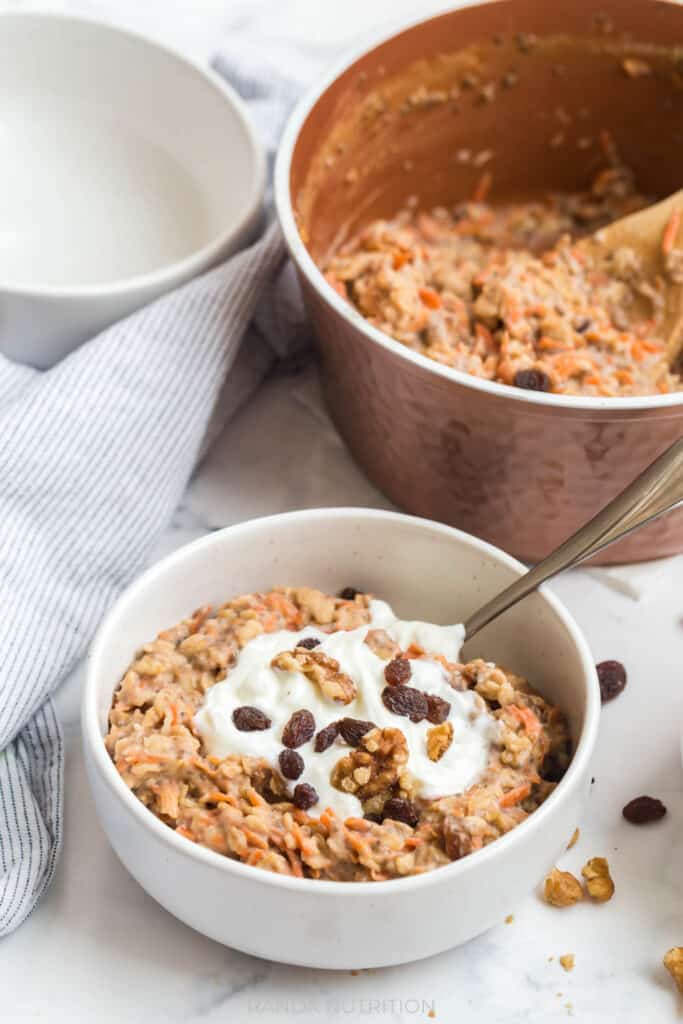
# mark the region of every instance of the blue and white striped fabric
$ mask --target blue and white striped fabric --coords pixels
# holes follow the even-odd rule
[[[284,354],[304,323],[291,292],[291,269],[284,264],[284,248],[278,229],[272,225],[258,242],[217,269],[107,330],[46,373],[0,360],[0,601],[4,622],[0,667],[0,936],[9,933],[26,918],[52,879],[61,843],[63,788],[63,744],[50,694],[83,657],[99,621],[120,590],[143,568],[154,542],[171,517],[210,434],[250,394],[276,356]],[[217,66],[254,107],[257,126],[270,153],[298,87],[269,69],[265,79],[250,70],[264,66],[255,52],[255,62],[225,56]]]

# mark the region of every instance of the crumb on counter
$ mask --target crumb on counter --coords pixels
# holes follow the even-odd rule
[[[567,850],[572,849],[576,844],[579,839],[580,835],[580,829],[577,827],[574,831],[567,845]]]
[[[565,971],[569,972],[573,970],[575,965],[575,954],[571,953],[560,955],[559,962],[562,967]]]
[[[663,964],[674,980],[679,990],[683,995],[683,946],[677,946],[669,949],[663,958]]]

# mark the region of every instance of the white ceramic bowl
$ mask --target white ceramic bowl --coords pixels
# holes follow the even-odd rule
[[[282,877],[227,859],[176,834],[148,811],[126,787],[108,756],[103,741],[112,694],[137,647],[202,604],[227,600],[237,594],[282,583],[308,583],[333,592],[347,584],[368,590],[390,601],[401,616],[444,623],[458,621],[524,570],[518,562],[487,544],[444,525],[388,512],[357,509],[328,509],[292,513],[255,520],[213,534],[181,549],[150,569],[122,596],[101,627],[91,651],[83,702],[83,732],[87,769],[100,819],[118,856],[141,885],[170,912],[199,931],[227,945],[268,959],[313,967],[347,969],[395,964],[425,957],[465,941],[499,921],[538,884],[569,839],[580,818],[589,786],[590,759],[596,736],[600,703],[596,674],[588,647],[568,613],[548,591],[534,594],[484,630],[465,649],[470,656],[481,655],[525,673],[542,692],[565,709],[577,747],[566,776],[544,805],[511,833],[462,860],[421,876],[376,883],[340,883]]]
[[[0,14],[0,351],[21,362],[46,368],[99,330],[203,270],[243,245],[257,227],[265,179],[264,160],[236,93],[214,73],[145,38],[100,22],[56,14]]]

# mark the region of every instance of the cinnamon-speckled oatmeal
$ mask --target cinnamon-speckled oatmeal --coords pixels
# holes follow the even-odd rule
[[[427,213],[408,206],[389,221],[375,221],[336,254],[324,268],[327,281],[373,325],[408,347],[443,364],[483,378],[526,389],[590,396],[628,396],[671,392],[682,388],[681,376],[669,369],[665,341],[659,333],[663,309],[663,282],[646,279],[635,251],[621,246],[598,264],[576,240],[650,203],[651,199],[638,193],[630,171],[618,165],[603,170],[584,194],[551,194],[545,201],[492,205],[484,201],[490,180],[484,176],[478,196],[451,209],[437,208]],[[664,272],[675,281],[683,280],[683,251],[672,248],[677,224],[662,239]]]
[[[184,837],[228,857],[281,874],[346,881],[372,881],[423,873],[474,852],[518,825],[547,798],[568,765],[570,744],[564,718],[519,676],[483,660],[460,663],[463,627],[400,621],[386,603],[347,587],[337,598],[309,587],[287,587],[238,597],[217,608],[205,607],[142,647],[114,694],[106,745],[119,774],[138,798],[163,822]]]

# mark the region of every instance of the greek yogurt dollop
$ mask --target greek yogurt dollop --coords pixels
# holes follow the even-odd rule
[[[497,736],[499,726],[475,692],[453,690],[440,662],[424,658],[411,660],[412,676],[407,685],[447,700],[451,706],[448,720],[453,726],[453,741],[437,763],[428,758],[427,734],[432,724],[426,720],[416,723],[385,708],[381,695],[386,683],[383,672],[389,659],[379,658],[364,641],[369,630],[382,628],[405,650],[412,643],[457,663],[464,638],[463,625],[446,626],[398,620],[387,603],[376,599],[370,603],[371,623],[353,630],[328,634],[310,625],[300,631],[286,630],[261,634],[245,644],[226,678],[209,689],[204,704],[195,717],[195,724],[209,755],[221,758],[234,754],[264,758],[277,769],[283,729],[293,712],[306,707],[314,716],[317,731],[345,716],[373,722],[379,728],[399,728],[405,735],[409,751],[408,770],[418,784],[420,795],[429,798],[462,792],[475,782],[487,764],[490,746]],[[330,700],[302,673],[271,668],[272,659],[281,652],[294,650],[299,640],[310,637],[320,640],[318,649],[339,662],[340,670],[352,678],[358,691],[353,701],[345,705]],[[334,765],[352,749],[339,738],[323,753],[315,753],[313,739],[297,748],[306,766],[297,782],[306,782],[316,789],[320,800],[309,813],[316,814],[328,806],[343,818],[363,813],[358,797],[332,787],[330,776]],[[234,726],[232,712],[242,705],[256,706],[271,719],[270,729],[245,733]]]

